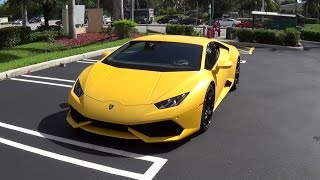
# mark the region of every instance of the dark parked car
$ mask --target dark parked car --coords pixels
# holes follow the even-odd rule
[[[29,20],[30,25],[32,23],[40,23],[45,20],[42,19],[44,18],[39,17],[35,17]]]
[[[169,15],[171,16],[165,16],[157,21],[159,24],[163,24],[167,23],[171,20],[176,19],[180,19],[180,17],[178,16],[173,16]]]
[[[196,25],[197,24],[198,25],[202,23],[202,20],[200,19],[190,17],[188,18],[182,19],[178,22],[180,22],[180,24],[187,25]]]
[[[139,24],[148,24],[146,23],[151,24],[152,23],[152,19],[151,21],[150,18],[148,22],[148,18],[143,16],[137,16],[139,17],[135,17],[135,22]]]

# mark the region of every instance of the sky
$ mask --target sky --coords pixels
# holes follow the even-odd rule
[[[4,2],[4,0],[0,0],[0,4],[3,4]]]

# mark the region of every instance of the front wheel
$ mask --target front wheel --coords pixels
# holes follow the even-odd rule
[[[237,88],[239,84],[240,76],[240,58],[237,63],[237,65],[235,73],[235,78],[233,86],[231,87],[231,91],[235,91]]]
[[[210,84],[206,93],[203,105],[201,120],[200,127],[200,133],[207,131],[211,124],[211,121],[213,113],[215,97],[215,92],[214,87]]]

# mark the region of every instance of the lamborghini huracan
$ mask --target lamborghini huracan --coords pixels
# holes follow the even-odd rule
[[[214,111],[229,92],[237,89],[239,83],[240,65],[240,54],[235,47],[216,40],[203,37],[180,36],[174,35],[151,35],[134,39],[112,52],[106,51],[103,58],[96,63],[86,68],[79,76],[70,92],[69,99],[70,110],[67,116],[68,123],[74,128],[80,128],[89,132],[111,137],[127,139],[139,139],[145,142],[162,142],[177,141],[187,137],[196,132],[205,132],[209,127],[212,121],[212,116]]]

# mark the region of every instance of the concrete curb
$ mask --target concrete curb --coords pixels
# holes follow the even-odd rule
[[[300,51],[304,50],[304,48],[301,43],[299,43],[299,47],[284,46],[278,45],[263,44],[257,43],[240,42],[232,40],[226,40],[220,39],[221,42],[224,42],[232,45],[245,46],[249,46],[259,48],[270,48],[280,50],[291,50]]]
[[[310,41],[301,40],[301,43],[306,43],[320,46],[320,42]]]
[[[104,51],[109,50],[114,50],[120,47],[121,46],[117,46],[117,47],[108,48],[95,51],[77,55],[66,57],[41,63],[24,67],[19,68],[0,73],[0,81],[8,79],[28,73],[37,71],[53,67],[58,66],[61,64],[64,64],[73,62],[98,56],[102,55]]]

